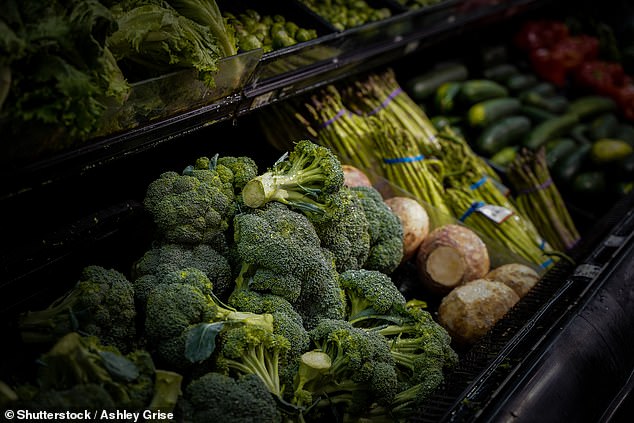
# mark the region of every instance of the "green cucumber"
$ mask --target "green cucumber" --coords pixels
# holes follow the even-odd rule
[[[568,99],[566,97],[559,95],[554,95],[549,97],[532,90],[528,90],[518,96],[523,104],[543,109],[554,114],[560,114],[566,111],[569,105]]]
[[[604,195],[607,187],[607,179],[605,173],[598,171],[586,171],[576,174],[572,181],[572,192],[581,198],[589,196],[593,198],[599,197]]]
[[[576,114],[567,113],[560,116],[557,116],[542,122],[533,128],[531,132],[528,134],[523,143],[524,146],[532,150],[536,150],[546,142],[551,139],[561,137],[569,133],[569,132],[578,122],[578,118]]]
[[[592,142],[589,136],[589,125],[585,123],[579,123],[573,127],[569,134],[571,138],[575,140],[579,144],[591,144]]]
[[[503,63],[501,64],[484,69],[483,74],[484,78],[495,81],[499,83],[502,83],[512,76],[520,73],[515,65],[508,63]]]
[[[621,139],[627,142],[634,147],[634,126],[627,123],[620,123],[618,126],[614,138]]]
[[[536,86],[539,82],[536,76],[531,74],[519,74],[509,77],[505,82],[505,84],[509,90],[516,93],[530,88]]]
[[[597,140],[605,138],[611,138],[615,137],[618,129],[619,124],[619,120],[614,113],[605,113],[593,119],[589,127],[589,135],[592,139]]]
[[[621,140],[604,138],[596,141],[592,144],[590,155],[593,161],[598,164],[607,164],[622,160],[629,156],[634,152],[634,148],[625,141]]]
[[[521,109],[521,113],[529,118],[534,125],[538,124],[544,121],[555,117],[556,115],[544,109],[538,107],[522,104]]]
[[[568,113],[576,114],[580,121],[603,113],[615,112],[617,107],[615,101],[607,97],[594,95],[589,95],[577,99],[571,102],[568,109]]]
[[[556,87],[552,84],[548,82],[540,82],[533,86],[528,88],[520,92],[519,97],[529,92],[534,92],[543,96],[547,97],[554,96],[557,91]]]
[[[490,161],[494,164],[503,168],[507,167],[515,158],[517,155],[518,150],[518,146],[506,146],[495,153],[491,156]]]
[[[471,79],[463,82],[460,93],[460,97],[464,104],[469,106],[478,102],[494,98],[507,97],[509,93],[507,89],[502,85],[492,80],[480,79]]]
[[[569,138],[563,138],[561,139],[556,139],[552,146],[547,146],[546,155],[546,162],[549,168],[555,167],[558,161],[572,153],[572,152],[578,148],[577,143],[573,140]]]
[[[456,100],[461,90],[462,83],[458,81],[448,81],[439,86],[435,94],[435,104],[437,108],[441,113],[445,113],[450,112],[454,110],[456,104]]]
[[[437,115],[432,118],[431,119],[432,124],[436,130],[440,130],[446,127],[453,127],[460,124],[462,120],[462,117],[456,116]]]
[[[433,69],[408,81],[407,86],[408,91],[413,99],[417,101],[422,101],[434,95],[439,86],[446,82],[453,81],[461,81],[467,79],[468,75],[468,69],[463,64],[455,63]]]
[[[531,125],[530,120],[524,116],[516,115],[512,115],[501,119],[484,128],[476,141],[476,149],[484,155],[490,157],[503,148],[514,144],[521,139],[530,131]]]
[[[582,144],[569,154],[559,159],[554,167],[553,165],[552,174],[556,182],[568,187],[570,186],[574,178],[584,167],[587,161],[592,146],[588,144]]]
[[[517,114],[520,110],[521,104],[518,99],[510,97],[500,97],[479,102],[471,106],[467,112],[467,120],[470,126],[475,127],[485,127],[490,125],[494,122],[504,117]]]

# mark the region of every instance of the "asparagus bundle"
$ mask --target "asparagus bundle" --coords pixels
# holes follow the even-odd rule
[[[540,237],[528,229],[521,218],[510,209],[493,204],[486,203],[479,194],[468,187],[454,187],[444,190],[453,214],[462,222],[486,237],[499,243],[530,262],[546,268],[552,264],[553,260],[547,257],[540,247]]]
[[[522,149],[508,168],[508,179],[518,193],[516,199],[518,207],[525,215],[529,216],[540,228],[546,240],[555,248],[561,251],[566,251],[573,247],[579,240],[580,236],[555,184],[554,184],[548,169],[545,157],[545,151],[543,147],[535,152]]]
[[[435,128],[424,112],[403,90],[398,83],[393,70],[389,69],[381,74],[371,74],[364,80],[358,80],[345,87],[342,91],[343,100],[349,110],[359,115],[366,116],[378,116],[382,119],[390,122],[392,126],[402,128],[410,133],[418,143],[423,154],[428,155],[437,154],[440,147]]]
[[[443,166],[441,161],[432,157],[427,157],[422,153],[416,140],[412,134],[404,128],[397,126],[392,121],[380,119],[374,115],[368,118],[372,132],[371,138],[382,161],[383,172],[389,181],[412,194],[422,201],[434,207],[439,212],[449,217],[451,213],[444,199],[442,182]],[[443,219],[440,214],[436,219]]]

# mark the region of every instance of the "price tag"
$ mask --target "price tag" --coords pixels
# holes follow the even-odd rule
[[[269,103],[274,93],[275,92],[271,91],[260,95],[255,98],[251,104],[250,110],[251,109],[252,110],[260,107]]]
[[[506,220],[513,215],[513,211],[501,206],[485,204],[478,208],[476,212],[480,213],[496,223],[500,224]]]
[[[595,265],[589,264],[582,264],[577,266],[574,271],[573,276],[577,276],[586,277],[592,279],[596,278],[599,274],[601,270],[601,267]]]
[[[404,49],[404,53],[407,54],[411,53],[418,49],[419,45],[419,41],[417,40],[407,43],[407,44]]]
[[[619,247],[623,244],[624,238],[623,236],[610,235],[605,241],[604,244],[607,247]]]

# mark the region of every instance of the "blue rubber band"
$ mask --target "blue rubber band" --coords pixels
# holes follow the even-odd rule
[[[481,179],[470,185],[470,189],[473,190],[477,189],[478,188],[484,184],[488,178],[487,176],[483,176]]]
[[[386,164],[391,164],[406,163],[415,162],[419,161],[424,160],[425,156],[421,154],[420,155],[414,156],[395,158],[384,158],[383,161]]]
[[[548,259],[539,266],[544,269],[545,269],[549,267],[550,265],[554,263],[553,259]]]
[[[543,238],[540,243],[538,248],[543,251],[545,250],[546,242]]]
[[[478,209],[485,205],[485,203],[481,201],[477,201],[477,202],[472,203],[468,210],[458,219],[462,222],[463,222],[472,214]]]
[[[337,121],[340,118],[346,115],[350,115],[353,114],[349,111],[345,109],[341,109],[337,114],[320,125],[321,128],[325,128],[330,125]]]

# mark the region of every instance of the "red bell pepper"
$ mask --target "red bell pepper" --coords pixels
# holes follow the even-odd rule
[[[599,53],[599,42],[597,38],[584,35],[579,36],[571,36],[561,39],[549,48],[543,47],[531,51],[530,56],[531,62],[536,73],[544,79],[556,85],[560,86],[564,85],[571,72],[587,61],[596,59]]]
[[[524,23],[515,38],[515,44],[521,49],[529,52],[539,48],[548,48],[552,46],[562,39],[569,37],[569,32],[568,28],[563,22],[547,20],[538,20],[534,21],[528,21]]]
[[[615,98],[623,87],[631,84],[631,78],[625,72],[624,68],[620,63],[597,60],[584,62],[576,71],[575,80],[577,84],[595,93]]]

